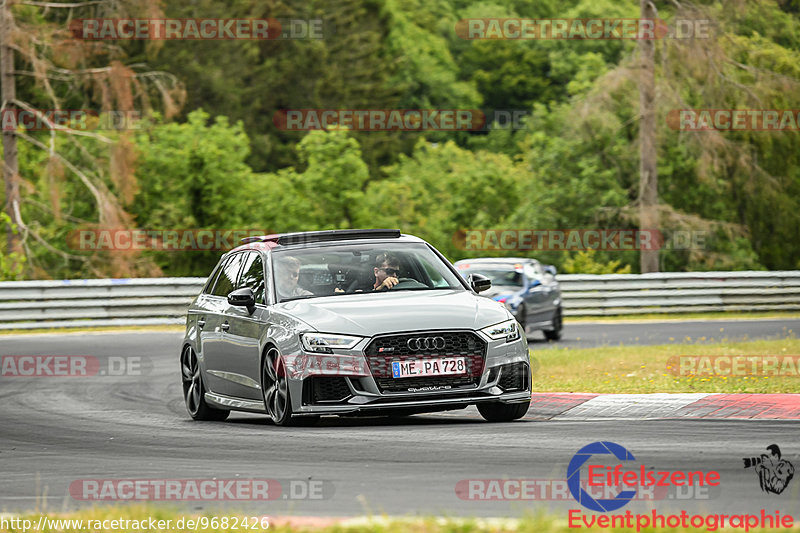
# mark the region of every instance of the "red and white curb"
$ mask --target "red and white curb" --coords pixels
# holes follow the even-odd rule
[[[700,419],[749,419],[800,420],[800,394],[723,394],[701,393],[616,394],[567,393],[534,393],[526,418],[556,420],[613,420],[626,419],[633,420],[667,418]]]

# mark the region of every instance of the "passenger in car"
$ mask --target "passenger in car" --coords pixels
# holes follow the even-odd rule
[[[278,294],[279,302],[285,299],[313,295],[313,293],[298,286],[298,281],[300,273],[301,263],[295,256],[284,256],[276,259],[276,290]]]

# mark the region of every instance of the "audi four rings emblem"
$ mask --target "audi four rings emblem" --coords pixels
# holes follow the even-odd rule
[[[440,336],[435,337],[424,337],[412,338],[407,341],[407,345],[410,350],[415,351],[432,350],[437,349],[439,350],[444,349],[446,343],[444,338]]]

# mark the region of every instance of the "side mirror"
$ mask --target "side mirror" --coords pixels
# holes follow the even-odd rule
[[[246,307],[250,315],[255,311],[255,297],[252,288],[246,287],[235,290],[228,294],[227,299],[229,305]]]
[[[491,280],[487,277],[483,275],[474,273],[476,274],[470,274],[467,279],[468,282],[474,291],[478,293],[488,290],[491,286]]]
[[[552,275],[552,276],[556,276],[557,272],[556,268],[552,265],[545,265],[543,268],[544,271]]]

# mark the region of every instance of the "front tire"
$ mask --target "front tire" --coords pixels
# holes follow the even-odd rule
[[[481,403],[477,404],[478,410],[482,417],[489,422],[509,422],[523,417],[527,412],[530,405],[530,400],[529,402],[506,404],[497,402],[485,403]]]
[[[319,420],[319,416],[301,417],[293,417],[292,405],[284,359],[280,355],[277,349],[272,346],[265,355],[262,367],[262,390],[266,411],[276,426],[290,426],[313,425]]]
[[[202,375],[196,353],[190,346],[186,346],[182,352],[181,359],[182,382],[185,402],[188,411],[190,415],[194,420],[217,421],[225,420],[229,415],[231,411],[213,408],[207,404],[204,398],[205,390],[202,380]]]

